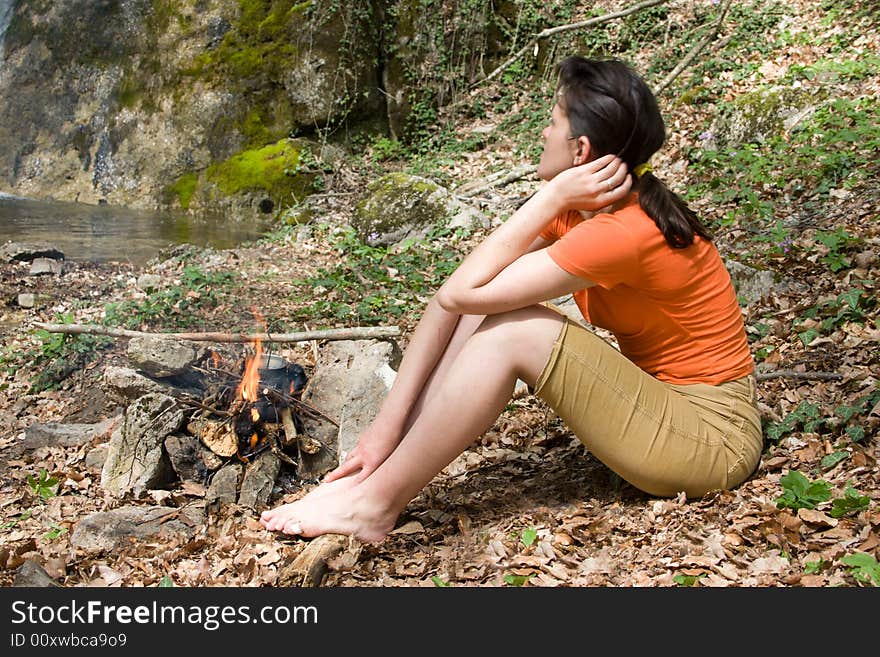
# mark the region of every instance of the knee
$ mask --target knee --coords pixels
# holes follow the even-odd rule
[[[522,328],[522,324],[530,318],[531,314],[529,311],[532,307],[528,307],[486,316],[480,324],[478,328],[474,333],[474,337],[501,339],[505,336],[509,336]]]

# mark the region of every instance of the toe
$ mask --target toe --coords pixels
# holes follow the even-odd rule
[[[284,524],[283,529],[283,533],[292,535],[297,534],[302,534],[302,529],[299,521],[294,520],[290,520]]]

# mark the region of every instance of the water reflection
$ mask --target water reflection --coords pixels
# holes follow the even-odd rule
[[[272,228],[268,219],[258,220],[252,223],[230,220],[221,214],[195,217],[181,214],[151,212],[116,206],[33,200],[0,194],[0,244],[9,240],[32,243],[47,243],[63,251],[67,260],[95,262],[123,261],[141,265],[169,245],[190,244],[222,249],[235,247],[243,242],[256,239]]]

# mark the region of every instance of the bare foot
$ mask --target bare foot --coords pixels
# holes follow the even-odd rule
[[[356,484],[354,476],[349,476],[330,482],[322,483],[310,491],[307,495],[293,503],[283,505],[263,512],[260,517],[260,522],[266,529],[273,530],[277,530],[281,529],[288,518],[289,507],[300,502],[311,502],[323,496],[336,491],[347,490]]]
[[[360,487],[349,485],[326,491],[317,496],[310,495],[300,500],[274,509],[270,520],[261,520],[261,524],[269,530],[280,531],[286,534],[312,537],[329,533],[343,534],[354,536],[365,542],[381,542],[394,526],[398,514],[390,511],[383,505],[376,503],[362,495]],[[328,486],[338,482],[331,482]]]

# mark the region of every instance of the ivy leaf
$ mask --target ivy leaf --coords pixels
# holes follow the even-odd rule
[[[858,490],[848,485],[845,491],[844,497],[833,500],[830,515],[835,518],[839,518],[851,513],[856,513],[865,510],[869,507],[870,501],[870,497],[860,495]]]
[[[842,557],[841,562],[851,567],[853,576],[859,581],[867,583],[873,580],[874,586],[880,586],[880,566],[874,557],[866,553],[856,553]]]
[[[522,531],[521,540],[523,544],[527,547],[531,546],[537,538],[537,532],[534,527],[530,527]]]
[[[508,574],[503,577],[505,583],[509,585],[519,587],[524,585],[534,574],[531,574],[524,576]]]

